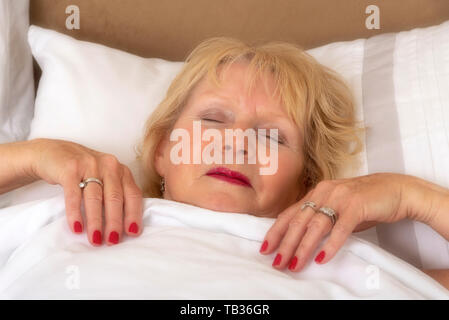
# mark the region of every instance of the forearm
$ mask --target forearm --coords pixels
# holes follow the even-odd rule
[[[32,168],[34,159],[33,158],[33,148],[37,140],[32,140],[28,141],[22,141],[4,144],[0,144],[0,194],[2,194],[25,185],[33,182],[39,179],[38,177],[34,175]]]
[[[422,271],[431,277],[442,285],[447,289],[449,290],[449,269],[436,269],[430,270],[426,269],[422,269]]]

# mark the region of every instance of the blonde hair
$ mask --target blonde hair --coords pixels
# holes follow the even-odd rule
[[[276,41],[258,45],[251,45],[231,37],[214,37],[201,42],[188,56],[182,69],[174,79],[166,92],[166,96],[147,120],[143,137],[138,146],[137,157],[142,166],[144,177],[143,193],[145,197],[162,197],[160,189],[161,178],[154,167],[154,156],[159,143],[168,136],[196,84],[205,76],[220,88],[221,83],[217,76],[217,68],[224,64],[229,68],[234,62],[243,59],[249,63],[249,91],[260,73],[274,75],[276,89],[273,94],[280,93],[281,101],[292,120],[301,128],[304,139],[303,151],[304,157],[304,168],[299,182],[304,184],[306,192],[315,187],[318,182],[325,179],[335,179],[341,167],[363,149],[362,139],[357,135],[365,129],[357,126],[355,105],[352,94],[349,88],[336,72],[320,64],[300,47],[294,44]],[[356,143],[353,151],[349,150],[352,143]]]

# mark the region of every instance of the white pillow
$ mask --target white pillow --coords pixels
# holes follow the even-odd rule
[[[333,43],[307,51],[321,63],[334,69],[341,74],[353,90],[357,106],[357,116],[370,128],[366,137],[366,149],[360,154],[361,168],[355,169],[349,164],[342,173],[340,177],[351,177],[376,172],[394,172],[414,175],[449,188],[449,144],[446,124],[449,120],[449,21],[438,26],[397,33],[384,34],[367,39]],[[134,161],[134,145],[143,132],[143,124],[151,112],[162,99],[168,86],[184,63],[157,59],[145,59],[101,45],[79,41],[57,32],[32,26],[29,31],[29,40],[34,56],[43,70],[36,101],[36,109],[29,138],[43,137],[65,139],[77,142],[100,151],[115,154],[119,160],[130,167],[139,185],[139,168]],[[381,224],[357,235],[375,243],[417,267],[432,268],[449,268],[449,243],[425,224],[406,220],[393,224]],[[40,182],[21,188],[30,192],[17,191],[18,196],[9,201],[13,204],[41,198],[61,191],[60,186],[52,186]]]
[[[183,62],[172,62],[155,58],[147,59],[101,45],[77,40],[65,35],[38,27],[32,25],[29,30],[29,41],[33,54],[42,70],[42,74],[36,98],[35,118],[31,126],[31,130],[28,140],[39,137],[45,137],[72,141],[100,151],[116,155],[119,161],[135,169],[135,145],[143,133],[145,121],[162,99],[167,88],[182,66]],[[133,171],[136,178],[140,176],[137,171]]]
[[[31,121],[33,116],[34,102],[34,83],[32,69],[32,55],[27,40],[27,33],[29,25],[29,0],[4,0],[0,2],[0,143],[26,140],[29,133]]]

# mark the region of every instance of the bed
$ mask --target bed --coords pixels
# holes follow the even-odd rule
[[[449,105],[449,4],[445,1],[407,1],[407,6],[395,2],[373,1],[285,1],[282,5],[277,1],[239,1],[238,5],[231,2],[189,1],[68,1],[36,0],[10,3],[3,11],[29,20],[29,25],[12,25],[22,31],[16,36],[27,44],[13,49],[23,54],[19,69],[22,80],[12,76],[20,85],[5,86],[9,103],[3,102],[1,142],[24,140],[40,137],[67,139],[117,156],[121,162],[129,166],[139,185],[140,167],[134,160],[134,149],[145,119],[161,99],[167,86],[179,70],[186,55],[203,39],[217,35],[233,36],[250,41],[283,40],[299,44],[322,63],[340,72],[354,91],[359,117],[370,129],[365,138],[366,147],[359,159],[361,166],[348,165],[340,172],[341,178],[385,171],[415,175],[449,188],[449,142],[448,137]],[[71,234],[65,221],[62,189],[39,181],[0,196],[0,298],[7,299],[379,299],[449,299],[449,291],[419,269],[449,269],[449,243],[425,224],[408,220],[378,226],[352,236],[334,259],[322,267],[311,263],[300,274],[274,270],[271,266],[272,256],[262,256],[257,252],[263,237],[273,220],[213,211],[160,199],[144,199],[144,233],[137,239],[126,239],[115,247],[91,248],[84,236]],[[379,30],[368,26],[377,9],[379,14]],[[16,101],[14,88],[28,92]],[[79,12],[79,30],[73,22]],[[102,126],[95,126],[99,118],[103,119]]]

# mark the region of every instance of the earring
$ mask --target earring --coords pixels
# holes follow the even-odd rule
[[[161,179],[161,185],[160,190],[162,194],[165,190],[165,180],[163,176]]]

